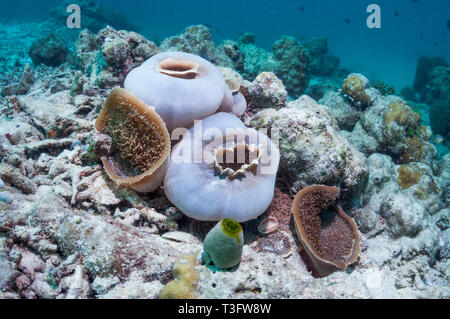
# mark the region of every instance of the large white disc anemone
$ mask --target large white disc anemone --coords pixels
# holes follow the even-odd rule
[[[164,188],[167,198],[186,215],[196,220],[211,221],[217,221],[228,218],[241,222],[257,218],[261,214],[268,208],[273,198],[276,175],[280,157],[278,149],[267,136],[251,128],[247,128],[236,116],[228,113],[216,113],[195,124],[189,131],[185,132],[181,140],[173,149],[169,166],[164,182]],[[220,163],[218,154],[224,155],[228,152],[238,154],[239,146],[246,150],[244,163],[227,168],[228,163]],[[199,133],[200,123],[202,132]]]
[[[219,108],[232,109],[233,103],[233,97],[220,71],[211,63],[197,55],[180,52],[164,52],[153,56],[140,66],[132,70],[127,76],[124,83],[124,87],[149,105],[154,106],[156,111],[163,119],[170,133],[176,128],[182,127],[187,128],[193,124],[194,120],[198,120],[215,113]]]

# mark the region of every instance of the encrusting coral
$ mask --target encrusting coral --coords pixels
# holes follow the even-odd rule
[[[356,224],[339,206],[335,207],[335,214],[326,210],[338,197],[340,193],[339,188],[330,186],[318,185],[312,185],[300,191],[294,200],[292,211],[294,218],[296,230],[300,240],[310,260],[313,271],[319,277],[323,277],[338,269],[345,270],[349,264],[353,263],[357,260],[360,250],[360,240]]]
[[[173,270],[173,274],[174,280],[170,282],[161,290],[159,294],[159,298],[164,299],[193,299],[197,298],[196,290],[200,277],[198,272],[194,268],[196,264],[196,260],[197,254],[191,255],[183,255],[178,258],[175,263]]]
[[[125,79],[124,87],[148,104],[154,106],[157,113],[161,116],[170,132],[179,127],[189,128],[195,120],[200,120],[214,113],[220,108],[232,110],[233,102],[231,91],[225,82],[221,73],[214,65],[197,55],[180,52],[164,52],[153,56],[139,67],[132,70]]]
[[[203,247],[204,251],[214,264],[216,266],[223,269],[229,269],[239,264],[242,254],[244,242],[242,227],[239,223],[231,219],[224,219],[212,228],[207,235],[204,241]]]
[[[430,141],[431,135],[431,128],[421,125],[424,114],[414,111],[413,107],[401,98],[392,95],[382,96],[376,89],[370,88],[365,91],[371,95],[373,102],[361,115],[350,134],[344,132],[343,135],[357,148],[367,156],[376,153],[389,154],[397,164],[406,164],[412,162],[421,162],[431,166],[437,154],[436,148]]]
[[[353,102],[360,107],[363,108],[369,105],[371,101],[370,97],[365,90],[369,88],[370,86],[369,80],[361,74],[356,74],[352,73],[344,80],[342,88],[343,92],[348,95],[352,102]]]
[[[162,182],[167,168],[171,144],[169,134],[164,123],[154,109],[143,102],[124,89],[114,88],[110,94],[96,121],[96,129],[100,132],[109,135],[112,140],[112,156],[105,156],[101,157],[105,170],[110,178],[120,186],[127,186],[139,192],[148,192],[157,188]]]
[[[412,112],[412,110],[404,104],[397,102],[393,102],[384,113],[384,125],[388,125],[393,122],[397,123],[401,126],[405,126],[414,128],[420,124],[420,116],[418,113]]]
[[[406,189],[412,186],[417,184],[420,180],[421,176],[420,168],[413,164],[402,164],[398,169],[398,178],[397,180],[399,185],[402,189]]]
[[[199,123],[205,135],[200,137],[195,136],[197,128],[196,124],[183,135],[182,140],[173,149],[169,166],[164,182],[164,190],[167,197],[182,213],[196,220],[217,221],[228,218],[241,222],[256,218],[266,210],[273,198],[276,174],[279,162],[279,151],[267,136],[251,128],[247,128],[237,117],[231,114],[221,112],[208,117]]]

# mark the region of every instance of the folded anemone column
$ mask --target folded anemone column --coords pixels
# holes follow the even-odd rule
[[[231,114],[221,112],[208,117],[198,123],[185,132],[181,140],[173,149],[169,166],[164,182],[164,188],[167,198],[186,215],[196,220],[209,221],[218,221],[224,219],[233,219],[240,223],[256,218],[268,208],[273,198],[275,181],[280,155],[278,149],[267,136],[251,128],[247,128],[237,117]]]
[[[247,102],[244,96],[240,91],[242,79],[240,75],[236,72],[227,68],[219,67],[219,69],[224,77],[226,83],[231,91],[233,100],[233,104],[224,103],[221,107],[219,111],[224,112],[231,113],[239,117],[243,115],[247,109]]]
[[[360,251],[360,243],[359,234],[355,223],[339,206],[335,206],[334,211],[327,210],[339,196],[340,192],[339,188],[335,187],[319,185],[312,185],[301,190],[297,195],[294,201],[292,210],[297,233],[308,257],[307,263],[317,277],[323,277],[328,275],[338,269],[345,270],[349,264],[356,262]]]
[[[106,172],[112,180],[120,186],[127,186],[139,192],[150,192],[161,185],[168,166],[171,145],[169,134],[163,121],[154,109],[124,89],[114,88],[111,92],[96,121],[96,128],[99,132],[109,135],[112,140],[112,151],[110,155],[101,158]]]
[[[124,87],[148,104],[154,106],[157,113],[162,117],[170,132],[179,127],[189,128],[195,120],[202,119],[222,109],[233,110],[233,97],[220,71],[211,63],[196,55],[180,52],[163,52],[152,57],[140,66],[132,70],[125,79]]]

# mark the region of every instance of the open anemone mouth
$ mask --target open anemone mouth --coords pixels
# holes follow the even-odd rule
[[[176,60],[168,58],[160,63],[157,69],[159,73],[174,77],[185,79],[195,79],[198,73],[199,64],[191,61],[181,60]]]
[[[215,175],[218,175],[222,179],[227,178],[231,180],[245,178],[246,172],[250,172],[256,175],[258,166],[260,162],[260,154],[259,147],[253,144],[250,145],[245,142],[240,143],[231,143],[231,145],[219,147],[213,150],[214,156],[214,169]]]
[[[154,175],[159,175],[159,171],[164,165],[168,158],[170,150],[170,138],[164,123],[154,110],[125,90],[116,88],[110,94],[97,120],[96,125],[97,130],[110,136],[112,140],[112,155],[101,157],[105,170],[111,179],[119,185],[131,186],[138,184],[152,184],[150,181]]]

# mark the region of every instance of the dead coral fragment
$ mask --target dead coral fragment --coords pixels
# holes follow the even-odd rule
[[[31,179],[23,175],[20,170],[10,165],[6,164],[2,164],[0,167],[0,177],[7,183],[16,188],[20,190],[25,194],[32,194],[36,193],[37,187],[36,183]]]
[[[360,251],[360,241],[356,223],[337,205],[334,213],[326,210],[338,197],[340,193],[340,188],[320,185],[312,185],[300,191],[294,200],[292,210],[294,218],[296,230],[300,240],[310,260],[314,275],[318,277],[324,277],[338,269],[345,270],[348,265],[356,261]]]
[[[197,297],[196,293],[197,285],[199,281],[200,277],[198,272],[194,268],[196,264],[196,258],[198,253],[191,255],[184,255],[179,257],[175,263],[173,271],[174,280],[170,282],[160,291],[159,298],[164,299],[196,299]]]
[[[167,167],[170,150],[170,139],[169,134],[164,123],[157,113],[152,108],[124,89],[114,88],[111,92],[96,122],[96,127],[99,132],[109,135],[112,140],[112,156],[105,156],[101,157],[105,170],[110,178],[120,186],[127,186],[139,192],[149,192],[157,188],[163,180]]]

